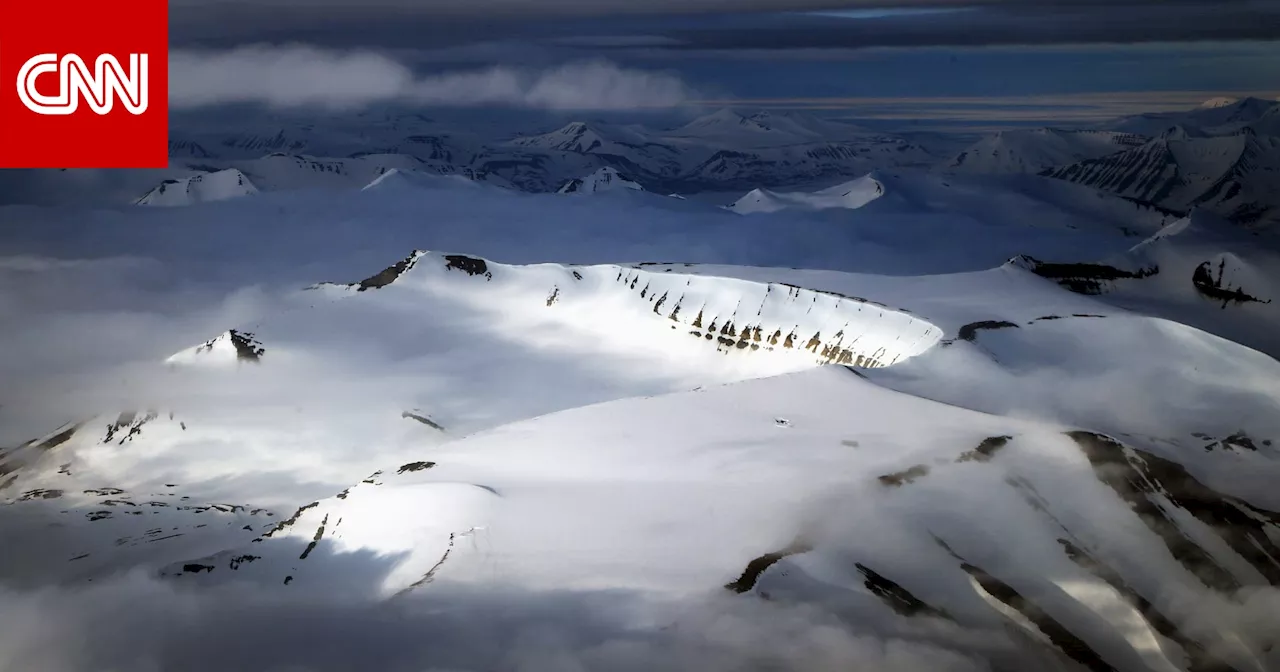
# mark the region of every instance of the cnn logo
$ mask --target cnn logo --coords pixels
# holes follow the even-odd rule
[[[125,109],[132,115],[142,115],[148,108],[148,54],[129,54],[127,71],[114,56],[107,54],[98,55],[92,71],[78,54],[65,54],[60,59],[56,53],[39,54],[26,61],[19,70],[17,78],[17,93],[23,105],[33,112],[43,115],[68,115],[76,112],[82,96],[95,114],[104,115],[111,113],[117,96]],[[54,95],[40,94],[36,85],[38,77],[50,74],[58,75],[58,93]]]
[[[168,0],[130,0],[126,2],[104,2],[100,0],[60,0],[55,3],[23,2],[0,3],[0,168],[168,168]]]

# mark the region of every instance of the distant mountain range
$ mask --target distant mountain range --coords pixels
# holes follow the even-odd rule
[[[776,201],[777,194],[808,192],[880,171],[907,169],[965,175],[1036,175],[1086,186],[1176,216],[1203,210],[1245,227],[1264,227],[1280,218],[1280,101],[1215,98],[1194,109],[1129,116],[1087,129],[1036,128],[1004,131],[985,136],[956,152],[957,137],[905,135],[873,131],[850,123],[798,112],[719,110],[673,128],[657,129],[635,124],[575,121],[541,133],[515,133],[497,128],[460,130],[457,125],[416,114],[363,115],[321,123],[272,118],[277,127],[231,132],[183,126],[173,129],[170,147],[172,166],[166,171],[117,172],[103,178],[103,200],[126,200],[145,205],[181,205],[276,190],[362,188],[390,171],[455,176],[527,192],[592,192],[620,184],[660,194],[761,191],[759,201]],[[50,172],[38,177],[39,188],[90,193],[98,186],[82,174]]]
[[[1177,210],[1206,209],[1239,224],[1252,225],[1274,222],[1280,214],[1280,137],[1258,135],[1248,127],[1226,135],[1195,135],[1179,125],[1141,145],[1113,154],[1046,170],[1044,175],[1093,187],[1142,202],[1151,203]]]
[[[263,133],[175,135],[170,151],[185,173],[151,189],[142,201],[155,202],[194,175],[232,170],[259,190],[365,185],[388,170],[456,175],[530,192],[591,191],[618,183],[660,194],[762,190],[738,205],[769,208],[779,189],[846,182],[878,170],[912,168],[973,175],[1033,174],[1080,184],[1177,216],[1201,209],[1247,227],[1266,226],[1280,217],[1280,101],[1216,98],[1191,110],[1135,115],[1087,129],[1044,128],[996,132],[947,157],[942,145],[928,146],[899,135],[870,131],[853,124],[796,112],[719,110],[667,131],[640,126],[576,121],[547,132],[490,140],[453,132],[439,122],[415,115],[368,120],[360,132],[323,131],[307,124]]]
[[[215,131],[174,129],[170,147],[175,166],[208,172],[236,167],[265,189],[274,181],[286,188],[313,182],[333,182],[333,176],[313,180],[309,172],[352,177],[361,187],[378,167],[420,170],[507,182],[524,191],[549,192],[605,167],[616,169],[649,191],[669,193],[749,189],[859,176],[878,168],[931,166],[945,155],[896,135],[869,131],[850,124],[798,113],[723,109],[673,129],[656,130],[640,126],[575,121],[548,132],[493,139],[458,133],[440,122],[418,116],[374,120],[356,130],[330,129],[323,132],[308,123],[257,132],[221,134]],[[291,158],[299,165],[286,177],[279,168],[251,165],[265,155]],[[355,158],[367,166],[350,165]]]
[[[1215,99],[1190,111],[1140,115],[1121,119],[1095,130],[1075,131],[1044,129],[1000,133],[983,139],[954,158],[943,169],[952,172],[987,173],[1034,173],[1083,185],[1183,215],[1193,210],[1205,210],[1242,226],[1261,227],[1280,221],[1280,102],[1247,98],[1234,101]]]
[[[1130,133],[1100,130],[1068,130],[1049,128],[997,132],[983,139],[956,155],[945,167],[947,171],[970,173],[1034,173],[1065,164],[1110,155],[1128,148],[1141,145],[1148,139],[1144,136]]]
[[[570,180],[559,189],[557,193],[594,193],[619,189],[626,189],[642,191],[643,187],[621,175],[617,170],[611,167],[606,167],[598,170],[590,175],[583,178]]]

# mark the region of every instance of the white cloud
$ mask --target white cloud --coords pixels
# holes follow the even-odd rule
[[[302,45],[282,46],[259,45],[223,51],[175,51],[170,54],[170,104],[175,108],[191,108],[223,104],[256,103],[276,107],[315,106],[333,108],[355,108],[375,103],[396,102],[443,106],[497,105],[562,110],[612,110],[677,107],[698,95],[676,75],[626,68],[601,60],[575,62],[541,70],[504,66],[420,76],[398,60],[370,51],[331,51]]]

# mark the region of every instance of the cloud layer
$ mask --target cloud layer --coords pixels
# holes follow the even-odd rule
[[[242,47],[223,51],[173,51],[170,56],[170,103],[177,110],[223,104],[254,103],[275,107],[318,106],[345,110],[375,103],[399,102],[435,106],[477,106],[492,105],[559,110],[620,110],[676,107],[697,96],[679,77],[663,73],[624,68],[603,60],[580,61],[540,70],[501,66],[418,77],[407,65],[373,51],[333,51],[304,46],[261,46]]]
[[[370,46],[416,48],[440,48],[500,40],[552,41],[589,40],[593,36],[617,37],[640,35],[681,42],[689,49],[770,48],[1032,44],[1280,39],[1280,10],[1272,1],[1138,0],[928,0],[767,0],[746,4],[736,0],[657,0],[640,4],[615,0],[555,0],[533,3],[522,0],[481,0],[465,3],[436,1],[382,0],[378,2],[274,0],[251,2],[244,0],[174,0],[171,13],[173,43],[232,46],[256,42],[300,41],[329,46]],[[845,19],[811,14],[845,10]],[[972,11],[938,11],[966,7]]]
[[[217,593],[184,591],[134,572],[79,589],[12,590],[0,584],[0,671],[39,669],[60,672],[101,669],[147,672],[172,669],[206,672],[233,670],[276,672],[333,672],[357,669],[462,672],[466,670],[573,671],[703,670],[710,672],[749,670],[863,670],[867,672],[979,672],[987,667],[954,643],[922,640],[921,633],[910,639],[858,632],[820,609],[717,596],[697,596],[675,604],[648,604],[627,593],[529,593],[506,587],[480,592],[438,583],[428,597],[391,604],[275,594],[238,586]]]
[[[451,0],[381,0],[374,2],[350,0],[175,0],[170,4],[180,17],[200,11],[236,11],[250,9],[283,11],[332,12],[356,9],[409,16],[447,17],[451,16],[554,15],[666,14],[673,13],[806,11],[852,9],[894,10],[969,7],[1059,8],[1070,5],[1094,9],[1103,9],[1120,5],[1161,9],[1179,5],[1211,4],[1226,8],[1253,5],[1249,0],[1220,0],[1212,4],[1199,0],[1045,0],[762,0],[746,5],[739,0],[657,0],[638,4],[627,0],[550,0],[532,4],[524,0],[476,0],[466,3],[458,3]]]

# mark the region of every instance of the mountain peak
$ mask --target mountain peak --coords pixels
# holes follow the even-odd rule
[[[395,168],[388,168],[361,189],[365,191],[393,189],[409,187],[414,188],[435,186],[439,187],[452,186],[475,188],[479,186],[475,180],[463,175],[442,175],[429,173],[421,171]]]
[[[688,123],[684,128],[694,128],[719,125],[724,124],[744,124],[749,122],[748,116],[732,108],[722,108],[714,112],[702,116]]]
[[[244,173],[234,167],[212,172],[204,172],[180,179],[166,179],[134,203],[138,205],[151,206],[180,206],[203,202],[220,201],[258,193],[259,189]]]
[[[1240,102],[1239,99],[1231,97],[1213,97],[1203,102],[1199,107],[1206,109],[1211,109],[1229,106]]]
[[[727,208],[739,214],[768,213],[784,210],[814,211],[834,209],[856,210],[883,196],[886,190],[881,173],[874,171],[864,176],[814,192],[777,192],[758,188],[748,192]]]
[[[543,149],[552,149],[584,153],[602,146],[609,141],[596,128],[585,121],[573,121],[557,129],[543,134],[517,137],[509,142],[513,145]]]
[[[610,166],[604,166],[586,177],[567,181],[557,192],[562,194],[577,193],[596,193],[618,189],[627,189],[637,191],[644,191],[643,187],[637,183],[626,178],[617,169]]]

